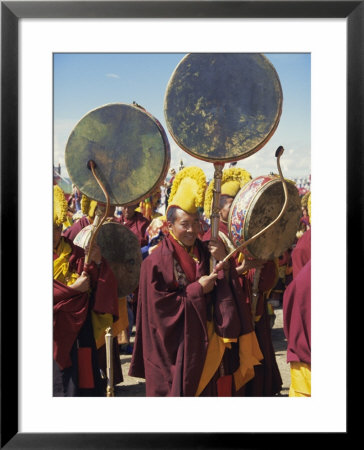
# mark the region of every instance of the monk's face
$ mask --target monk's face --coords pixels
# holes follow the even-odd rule
[[[194,214],[189,214],[184,211],[180,209],[176,209],[176,220],[172,223],[168,221],[168,226],[170,230],[178,240],[182,242],[185,246],[190,247],[194,245],[195,241],[198,236],[200,229],[200,224],[199,217],[198,213]]]
[[[233,201],[233,199],[234,198],[230,197],[226,199],[225,202],[224,206],[221,208],[219,212],[221,220],[222,220],[227,223],[230,210],[231,205]]]
[[[55,250],[57,247],[60,241],[63,227],[62,226],[62,225],[53,224],[53,249]]]
[[[128,220],[132,219],[135,215],[135,209],[136,209],[138,205],[136,203],[135,205],[125,206],[127,207],[122,207],[122,212],[124,219]]]

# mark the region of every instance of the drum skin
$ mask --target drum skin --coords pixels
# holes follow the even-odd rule
[[[229,236],[235,248],[247,241],[277,218],[280,213],[284,203],[284,191],[280,178],[273,175],[257,177],[244,186],[235,197],[230,209],[228,221]],[[297,188],[291,182],[286,181],[288,193],[288,202],[286,211],[278,222],[266,232],[246,247],[240,251],[249,258],[256,258],[266,260],[271,260],[278,257],[294,243],[301,215],[301,207],[299,194]]]
[[[266,144],[277,128],[282,110],[283,95],[279,78],[273,66],[264,55],[253,53],[211,53],[203,54],[193,53],[185,56],[175,69],[169,81],[166,91],[164,103],[165,118],[169,132],[178,145],[189,154],[199,159],[210,162],[223,162],[236,161],[247,157],[256,152]]]
[[[102,256],[106,259],[112,270],[117,280],[118,286],[118,297],[120,298],[132,293],[138,287],[139,281],[140,270],[142,258],[139,241],[132,231],[124,225],[113,222],[107,222],[102,225],[98,231],[97,242],[101,250]]]
[[[104,194],[88,166],[88,161],[93,160],[96,165],[95,172],[104,186],[110,198],[110,205],[127,205],[136,203],[150,195],[165,179],[170,163],[170,148],[166,134],[161,125],[155,118],[141,107],[120,103],[115,103],[102,106],[87,113],[76,125],[70,135],[65,149],[65,159],[67,170],[72,181],[80,190],[84,194],[91,199],[105,203],[106,199]]]

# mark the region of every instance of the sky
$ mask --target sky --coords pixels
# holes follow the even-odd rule
[[[78,121],[91,110],[110,103],[121,103],[132,104],[134,100],[152,114],[163,126],[167,134],[171,150],[171,166],[178,170],[181,159],[184,166],[197,165],[204,170],[208,180],[213,177],[214,168],[212,163],[201,161],[189,155],[177,145],[168,132],[164,114],[164,99],[168,82],[175,68],[186,54],[155,53],[55,53],[53,63],[54,86],[53,93],[54,142],[54,166],[60,164],[62,176],[68,177],[64,159],[65,150],[68,138]],[[311,59],[309,53],[296,53],[272,54],[265,54],[277,71],[282,88],[283,96],[282,114],[276,131],[264,147],[254,154],[238,161],[236,165],[249,171],[253,178],[272,172],[277,173],[275,151],[281,144],[286,149],[280,161],[283,174],[286,178],[295,179],[307,178],[311,173]]]

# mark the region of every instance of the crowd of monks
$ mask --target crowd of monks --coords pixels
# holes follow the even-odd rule
[[[275,396],[280,394],[282,382],[271,338],[272,314],[271,298],[277,295],[283,307],[284,330],[287,341],[287,361],[291,370],[290,396],[311,396],[310,300],[311,240],[310,193],[302,199],[303,212],[295,243],[278,259],[269,261],[247,258],[242,251],[222,262],[234,247],[229,238],[228,215],[234,198],[243,186],[251,180],[251,175],[243,169],[234,166],[223,171],[219,209],[219,230],[217,238],[211,235],[211,212],[213,180],[208,184],[204,172],[199,167],[187,167],[174,174],[166,189],[165,204],[161,204],[161,188],[140,203],[123,207],[110,207],[106,220],[130,229],[139,241],[142,260],[138,284],[133,291],[121,298],[118,294],[118,279],[113,268],[97,244],[78,246],[80,232],[93,223],[98,211],[105,213],[105,205],[89,199],[75,188],[69,199],[58,185],[54,187],[53,253],[54,267],[53,396],[105,396],[107,383],[105,329],[110,325],[113,337],[113,381],[115,385],[123,382],[120,358],[121,350],[133,354],[128,375],[145,379],[146,396]],[[253,293],[254,274],[259,268],[260,274],[257,292]],[[134,346],[129,345],[133,327],[135,331]]]

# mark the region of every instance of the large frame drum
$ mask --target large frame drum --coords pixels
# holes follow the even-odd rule
[[[283,97],[279,78],[272,64],[264,55],[255,53],[193,53],[185,56],[176,67],[169,81],[165,95],[164,108],[167,127],[172,137],[181,148],[194,157],[205,161],[223,163],[243,159],[256,152],[266,144],[277,128],[281,114]]]
[[[275,220],[281,212],[285,198],[281,178],[272,175],[257,177],[244,186],[235,197],[230,209],[228,220],[229,237],[236,248],[243,244]],[[254,258],[266,260],[271,260],[278,257],[294,243],[301,215],[301,207],[299,194],[297,188],[291,182],[286,181],[288,193],[288,202],[286,210],[280,220],[250,244],[240,251],[249,258]]]
[[[128,228],[121,224],[113,222],[106,222],[101,226],[97,236],[97,243],[101,250],[102,255],[108,262],[117,280],[118,288],[118,297],[120,298],[132,293],[137,287],[139,283],[140,268],[142,262],[142,258],[139,241],[135,234]]]
[[[66,166],[72,182],[77,185],[81,192],[91,199],[105,203],[105,195],[92,173],[88,165],[90,161],[94,161],[97,174],[108,193],[111,205],[129,205],[137,203],[151,194],[165,180],[170,162],[170,149],[168,139],[162,126],[152,115],[140,107],[121,103],[115,103],[102,106],[87,113],[77,124],[71,133],[66,146],[65,155]]]

